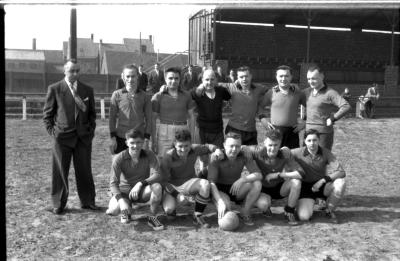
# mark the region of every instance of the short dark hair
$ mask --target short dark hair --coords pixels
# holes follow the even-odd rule
[[[66,60],[65,64],[70,63],[68,62],[75,64],[79,63],[78,62],[77,59],[73,58],[69,58],[71,59]]]
[[[175,133],[175,141],[176,141],[180,142],[191,141],[191,134],[189,130],[185,129],[180,129],[182,130],[177,130]]]
[[[324,74],[324,72],[320,66],[316,64],[311,64],[308,68],[307,72],[308,70],[308,72],[312,72],[316,70],[320,73]]]
[[[268,129],[265,134],[265,138],[269,138],[270,140],[277,141],[281,141],[282,139],[282,133],[277,129]]]
[[[291,75],[292,73],[292,68],[289,66],[285,65],[281,65],[277,67],[276,70],[276,74],[278,70],[286,70],[290,72]]]
[[[138,74],[138,67],[134,64],[126,64],[125,66],[124,64],[122,71],[124,71],[126,69],[131,70],[135,70]]]
[[[236,69],[238,70],[235,71],[239,72],[243,72],[248,71],[251,75],[251,72],[250,67],[246,66],[242,66]]]
[[[228,138],[237,139],[235,140],[239,139],[241,140],[242,138],[240,133],[232,131],[228,132],[225,136],[224,140],[225,142]]]
[[[131,129],[127,131],[125,135],[126,140],[128,140],[130,138],[136,139],[137,138],[144,139],[144,134],[139,130],[135,129]]]
[[[165,70],[165,74],[166,74],[170,72],[176,73],[180,75],[181,74],[181,70],[179,68],[175,67],[169,67],[169,68]]]
[[[304,139],[306,139],[308,135],[315,135],[319,138],[320,138],[320,134],[317,130],[313,129],[309,129],[305,131],[304,134]]]

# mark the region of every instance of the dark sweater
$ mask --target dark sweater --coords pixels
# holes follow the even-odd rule
[[[215,89],[215,95],[214,99],[210,99],[205,92],[201,96],[197,96],[194,89],[191,93],[193,99],[196,103],[198,111],[198,115],[197,120],[199,128],[203,129],[207,132],[215,133],[223,130],[223,122],[222,117],[223,101],[230,100],[231,96],[226,88],[216,86]]]

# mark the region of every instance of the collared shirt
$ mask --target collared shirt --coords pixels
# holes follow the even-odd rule
[[[212,160],[208,168],[208,181],[220,184],[231,185],[240,178],[245,165],[250,174],[256,172],[260,173],[260,171],[253,159],[246,158],[240,151],[235,160],[229,160],[225,154],[224,160]]]
[[[278,183],[285,182],[283,178],[279,177],[276,179],[270,181],[266,181],[265,178],[268,174],[272,173],[281,172],[284,170],[287,172],[298,171],[303,177],[304,173],[303,168],[296,162],[291,153],[290,149],[286,147],[282,147],[278,152],[277,157],[269,157],[267,151],[265,147],[261,145],[257,146],[246,146],[251,152],[252,157],[261,171],[263,178],[262,182],[264,187],[275,187]]]
[[[195,104],[191,97],[190,93],[183,91],[178,91],[178,97],[172,97],[167,91],[161,93],[159,92],[153,95],[152,100],[151,98],[152,108],[153,112],[155,112],[159,114],[160,121],[175,122],[186,122],[188,117],[188,111],[194,108]]]
[[[168,150],[162,159],[161,164],[161,173],[163,178],[163,182],[167,182],[177,186],[181,185],[190,179],[196,177],[195,164],[198,156],[205,155],[215,151],[217,148],[217,146],[210,144],[201,145],[197,144],[192,144],[189,152],[185,160],[180,158],[177,153],[175,148]]]
[[[64,78],[64,79],[68,86],[71,92],[72,96],[74,96],[74,89],[76,93],[77,90],[77,81],[76,81],[73,83],[72,83],[67,80],[67,78]]]
[[[111,136],[117,136],[121,138],[125,138],[125,133],[129,130],[135,128],[150,136],[151,131],[151,120],[152,114],[150,98],[144,91],[137,89],[133,95],[128,92],[126,88],[122,88],[113,92],[110,102],[109,119],[109,128]]]
[[[110,189],[113,195],[124,193],[128,194],[132,188],[136,185],[137,182],[145,180],[150,184],[160,181],[160,168],[159,163],[156,156],[152,151],[148,150],[141,150],[137,164],[134,164],[129,153],[129,149],[126,149],[118,154],[113,158],[110,177]]]
[[[294,158],[300,165],[304,169],[303,182],[312,183],[316,182],[321,179],[325,176],[340,172],[346,174],[343,168],[331,151],[325,148],[319,147],[317,152],[315,156],[314,156],[308,151],[307,147],[302,147],[291,150],[292,154]]]
[[[313,89],[309,87],[308,89],[303,90],[307,100],[306,105],[307,108],[306,113],[307,118],[306,123],[306,129],[315,129],[321,133],[329,133],[333,132],[333,126],[326,126],[326,120],[332,116],[337,120],[344,116],[351,108],[350,104],[335,90],[324,85],[316,94],[313,94]]]
[[[255,119],[257,115],[262,109],[261,104],[263,97],[268,88],[251,85],[248,93],[245,93],[240,85],[236,85],[235,83],[223,83],[220,85],[227,88],[231,95],[230,101],[232,109],[232,113],[229,120],[228,125],[239,130],[248,132],[252,132],[256,131],[256,123]]]
[[[296,125],[298,121],[299,107],[301,105],[306,106],[306,98],[303,92],[294,85],[290,85],[288,89],[288,93],[286,94],[281,91],[278,85],[276,85],[267,92],[264,97],[261,105],[264,109],[265,106],[270,106],[271,114],[271,123],[276,126],[288,127],[292,127]]]

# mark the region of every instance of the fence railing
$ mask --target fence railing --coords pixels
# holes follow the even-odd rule
[[[41,116],[46,94],[42,93],[6,93],[5,101],[6,103],[6,116],[14,115],[18,116],[17,118],[21,117],[22,120],[26,120],[29,116],[35,115],[37,116]],[[377,106],[378,110],[380,108],[385,109],[389,112],[392,112],[397,114],[400,113],[400,96],[391,96],[389,97],[381,97]],[[95,100],[98,108],[98,103],[100,103],[100,116],[102,120],[106,120],[106,112],[107,106],[110,102],[111,94],[107,93],[99,93],[95,95]],[[353,111],[357,112],[359,106],[357,102],[359,97],[353,97],[349,100],[353,107]],[[299,115],[303,116],[305,112],[305,108],[300,105],[299,111]],[[224,111],[224,113],[230,113],[225,111]]]

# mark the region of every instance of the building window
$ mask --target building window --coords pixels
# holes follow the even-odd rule
[[[19,64],[19,68],[24,69],[26,68],[26,63],[22,62]]]
[[[30,69],[37,69],[37,67],[38,67],[36,63],[31,63],[30,65]]]
[[[145,45],[141,45],[141,53],[146,53],[147,51],[147,46]]]
[[[7,64],[8,68],[13,69],[15,68],[15,64],[13,63],[9,63]]]

